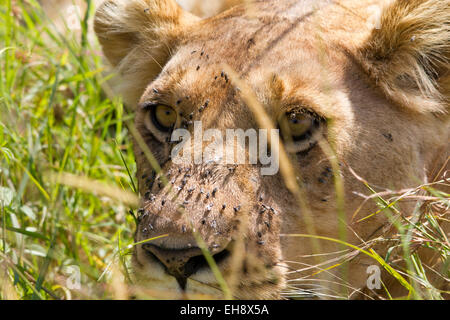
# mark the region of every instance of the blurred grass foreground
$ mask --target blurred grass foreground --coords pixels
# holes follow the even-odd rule
[[[130,213],[136,202],[134,183],[132,178],[136,168],[125,122],[134,116],[128,112],[125,116],[121,101],[107,99],[103,93],[102,85],[107,79],[102,76],[102,63],[96,39],[88,39],[88,22],[95,9],[90,1],[86,2],[87,12],[82,16],[77,15],[81,12],[72,11],[75,15],[61,21],[67,25],[55,25],[43,11],[37,0],[16,1],[0,0],[0,236],[0,299],[101,299],[127,296],[121,284],[126,283],[135,221]],[[120,281],[112,281],[114,273]],[[65,29],[74,32],[60,32]]]

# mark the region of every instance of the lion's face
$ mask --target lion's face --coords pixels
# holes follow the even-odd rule
[[[377,210],[376,204],[361,197],[370,194],[364,182],[381,189],[400,190],[428,180],[443,151],[449,152],[442,136],[448,136],[448,127],[443,118],[430,113],[445,110],[445,101],[429,95],[428,111],[413,103],[422,101],[404,67],[395,79],[398,83],[385,89],[382,76],[388,78],[389,66],[378,66],[393,55],[370,61],[382,36],[362,19],[368,18],[367,3],[352,1],[345,2],[357,15],[344,8],[326,1],[314,6],[308,1],[264,2],[232,9],[218,16],[202,21],[182,11],[171,1],[108,1],[97,13],[96,30],[109,60],[120,68],[126,82],[125,102],[136,106],[135,126],[139,135],[134,142],[140,191],[142,198],[136,242],[164,235],[169,235],[137,246],[133,261],[137,278],[150,288],[216,295],[221,295],[223,289],[201,250],[206,248],[235,296],[239,298],[279,298],[282,291],[296,286],[295,279],[322,269],[309,267],[329,259],[317,260],[317,254],[329,254],[332,260],[343,248],[336,243],[297,236],[312,233],[357,244],[379,235],[388,222],[385,215],[378,214],[362,220]],[[223,163],[222,158],[210,160],[175,161],[170,154],[179,141],[169,141],[175,129],[184,129],[193,136],[186,150],[206,152],[210,139],[195,145],[194,138],[201,123],[202,133],[212,128],[225,137],[229,129],[258,130],[264,126],[249,106],[248,92],[238,84],[241,79],[254,95],[275,129],[280,129],[280,140],[292,164],[299,193],[294,195],[282,168],[273,174],[262,175],[263,163]],[[346,279],[353,289],[364,288],[369,260],[362,256],[348,256]],[[342,269],[334,268],[317,276],[329,290],[342,274]],[[225,154],[241,148],[248,157],[250,146],[225,149]],[[410,212],[412,203],[401,203],[399,209]],[[148,151],[152,153],[162,172],[156,170]],[[310,281],[303,288],[313,288]]]

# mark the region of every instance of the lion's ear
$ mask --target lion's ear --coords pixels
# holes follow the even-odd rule
[[[450,0],[395,0],[390,6],[386,7],[382,13],[379,28],[374,29],[368,40],[359,51],[359,58],[365,70],[376,83],[393,100],[417,112],[450,112]]]
[[[177,40],[188,26],[196,22],[198,18],[181,9],[174,0],[107,0],[96,11],[94,23],[94,28],[102,48],[104,54],[113,67],[115,67],[120,77],[117,90],[123,95],[124,102],[134,107],[148,84],[157,76],[169,58],[171,50],[175,45]]]

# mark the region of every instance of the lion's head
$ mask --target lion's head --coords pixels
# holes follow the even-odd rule
[[[347,288],[357,291],[366,285],[367,267],[375,263],[369,257],[327,239],[299,236],[311,234],[345,241],[358,246],[381,234],[390,224],[385,214],[378,214],[375,201],[362,202],[361,194],[368,194],[367,184],[385,190],[399,190],[433,180],[448,156],[450,80],[449,62],[450,56],[450,0],[342,1],[256,1],[236,6],[212,18],[202,19],[182,10],[173,0],[107,0],[96,12],[95,29],[106,57],[120,75],[119,90],[127,105],[136,110],[134,147],[142,199],[136,241],[142,241],[164,234],[168,236],[138,245],[134,255],[134,269],[139,280],[151,288],[222,295],[223,283],[217,279],[223,277],[236,298],[277,298],[305,274],[317,274],[318,283],[308,282],[309,288],[325,284],[327,295],[338,289],[338,279],[344,278]],[[206,161],[195,156],[184,162],[171,159],[172,149],[179,144],[170,137],[176,128],[193,135],[201,123],[203,133],[212,128],[211,141],[230,129],[280,129],[280,170],[272,174],[262,175],[263,161],[230,164],[216,159]],[[187,147],[203,153],[209,142],[197,144],[193,137]],[[413,202],[401,202],[397,210],[407,213],[413,212]],[[249,146],[225,149],[225,155],[240,148],[250,155]],[[205,258],[205,248],[214,257],[215,263]],[[273,152],[275,140],[268,143]]]

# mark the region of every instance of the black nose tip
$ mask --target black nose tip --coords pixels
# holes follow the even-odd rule
[[[181,288],[184,290],[186,285],[187,278],[201,269],[208,267],[208,263],[200,248],[196,247],[180,249],[170,249],[164,248],[151,244],[144,244],[143,248],[151,258],[160,262],[165,268],[167,273],[168,273],[176,278]],[[225,249],[213,255],[213,257],[217,264],[224,260],[230,255],[229,251]]]

